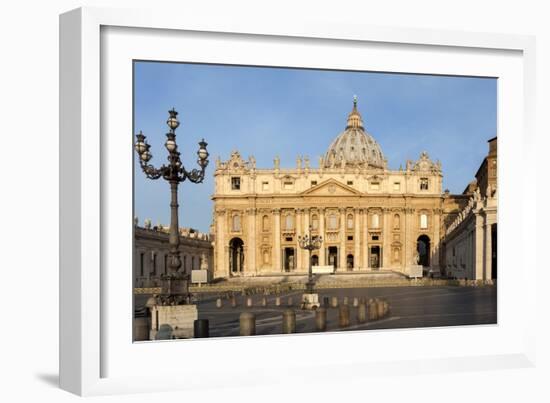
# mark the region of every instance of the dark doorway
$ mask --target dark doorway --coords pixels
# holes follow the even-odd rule
[[[243,269],[244,261],[244,244],[241,238],[233,238],[229,244],[229,253],[230,257],[229,261],[230,265],[230,272],[234,274],[241,273]]]
[[[348,254],[346,260],[346,266],[347,270],[352,270],[354,266],[354,256],[352,254]]]
[[[376,269],[380,268],[381,260],[380,258],[381,254],[381,250],[380,246],[372,246],[370,249],[370,266],[372,269]]]
[[[311,260],[312,267],[313,266],[318,266],[319,264],[319,259],[318,255],[312,255]]]
[[[422,265],[424,267],[430,267],[430,238],[426,235],[420,235],[417,240],[417,250],[419,257],[419,265]]]
[[[338,266],[338,248],[335,246],[331,246],[329,247],[328,248],[328,265],[332,265],[335,268],[339,267]]]
[[[496,223],[491,225],[491,258],[492,256],[491,263],[491,278],[493,279],[497,279],[497,225]]]
[[[284,270],[287,272],[293,271],[295,268],[295,252],[294,248],[291,248],[287,247],[285,248],[284,249]]]

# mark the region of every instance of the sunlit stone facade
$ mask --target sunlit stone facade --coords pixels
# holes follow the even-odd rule
[[[454,220],[457,214],[468,202],[468,196],[462,195],[453,196],[442,190],[441,163],[432,161],[425,151],[414,161],[405,161],[404,168],[390,169],[380,147],[373,137],[365,130],[355,99],[344,131],[335,138],[324,156],[313,164],[308,157],[298,157],[294,167],[281,167],[277,156],[270,168],[258,168],[252,155],[246,160],[235,150],[227,161],[216,161],[214,201],[214,277],[249,276],[308,272],[308,253],[299,248],[297,236],[306,234],[311,225],[313,235],[322,235],[324,240],[322,248],[314,253],[312,260],[314,265],[335,267],[336,272],[345,271],[365,272],[375,270],[390,270],[403,272],[418,261],[428,270],[439,273],[443,254],[441,247],[447,224]]]

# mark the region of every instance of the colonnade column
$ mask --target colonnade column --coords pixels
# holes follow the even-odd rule
[[[347,270],[346,257],[346,208],[339,208],[340,216],[340,238],[339,269],[343,271]]]
[[[484,233],[483,218],[479,212],[475,212],[475,222],[474,257],[475,255],[474,279],[483,279],[483,271],[484,261],[483,248],[484,244],[483,243]]]
[[[412,243],[412,222],[414,211],[414,209],[410,208],[404,208],[405,216],[405,232],[404,247],[405,265],[404,263],[405,269],[413,264],[413,252],[416,253],[416,252]]]
[[[485,262],[484,267],[484,273],[483,280],[491,279],[492,257],[492,239],[491,224],[486,216],[484,225],[485,237],[484,258]]]
[[[361,260],[360,229],[361,222],[360,217],[361,212],[362,214],[362,209],[356,208],[354,210],[354,265],[353,270],[359,270],[361,266]]]
[[[325,252],[326,248],[325,245],[326,241],[325,226],[325,209],[323,208],[319,208],[319,235],[322,236],[324,241],[319,252],[319,265],[323,266],[327,264],[326,261],[326,256]]]
[[[280,231],[281,225],[280,209],[274,209],[273,213],[275,221],[273,235],[274,246],[273,255],[273,272],[279,272],[282,270],[281,265],[281,235]]]

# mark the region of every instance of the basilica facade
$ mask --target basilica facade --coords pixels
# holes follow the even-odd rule
[[[446,263],[443,239],[449,227],[470,202],[471,196],[467,194],[451,195],[442,189],[442,169],[439,161],[433,161],[426,152],[421,153],[416,161],[408,161],[398,169],[390,169],[378,143],[366,129],[354,98],[353,107],[345,122],[344,131],[335,138],[325,154],[314,164],[306,157],[298,157],[294,167],[281,167],[279,158],[275,158],[271,168],[257,168],[253,155],[245,159],[235,150],[227,161],[217,160],[215,169],[213,236],[213,277],[218,278],[280,274],[307,273],[309,262],[308,252],[300,248],[297,238],[310,232],[314,236],[323,236],[321,249],[312,252],[312,265],[330,267],[335,271],[365,272],[387,270],[407,273],[408,268],[417,264],[424,266],[426,272],[439,273]]]

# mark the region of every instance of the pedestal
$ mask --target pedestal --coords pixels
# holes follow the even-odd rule
[[[194,326],[194,322],[198,317],[198,313],[196,305],[156,305],[151,308],[151,323],[150,340],[157,340],[176,339],[185,338],[193,338]]]
[[[423,276],[423,266],[421,265],[412,265],[408,267],[407,268],[406,273],[409,278],[422,278]]]
[[[316,293],[304,293],[302,297],[301,306],[302,309],[316,309],[320,306],[318,294]]]

